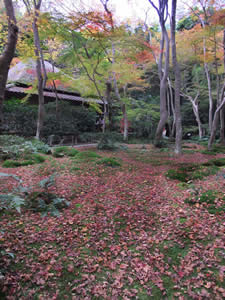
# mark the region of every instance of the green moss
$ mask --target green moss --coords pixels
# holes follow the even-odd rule
[[[22,161],[16,160],[5,160],[2,166],[6,168],[13,168],[23,166],[31,165],[35,164],[42,163],[45,161],[45,158],[42,156],[38,154],[28,154],[30,155],[25,155],[23,158],[26,160],[20,160]]]
[[[225,153],[225,149],[224,145],[216,144],[217,145],[213,145],[212,150],[205,150],[199,151],[203,154],[212,155],[214,155],[218,153]]]
[[[112,157],[110,158],[104,158],[98,161],[97,164],[102,164],[106,166],[115,167],[121,166],[121,163],[119,162],[118,161],[116,158]]]
[[[208,163],[200,164],[182,164],[182,166],[176,170],[177,169],[170,169],[166,174],[167,177],[171,179],[175,179],[180,181],[183,182],[187,182],[191,180],[195,180],[200,179],[200,180],[210,175],[216,174],[218,167],[211,162],[206,162]]]
[[[213,159],[210,161],[213,165],[221,167],[219,166],[225,166],[225,158],[219,158],[217,159]]]
[[[218,193],[216,191],[212,190],[209,190],[201,194],[200,199],[199,197],[199,202],[202,203],[214,204],[215,200],[217,197]]]
[[[93,151],[82,151],[84,152],[80,152],[76,155],[76,159],[83,160],[94,160],[98,158],[100,158],[102,157],[95,152]]]
[[[185,171],[179,170],[171,169],[166,173],[166,177],[168,177],[170,179],[178,180],[182,182],[184,182],[188,181],[188,175]]]
[[[59,157],[67,156],[72,157],[76,156],[79,152],[77,149],[70,147],[63,146],[55,148],[53,152],[53,156],[58,158]]]
[[[213,190],[209,190],[205,192],[203,192],[203,193],[199,195],[199,194],[194,197],[186,198],[184,202],[191,205],[195,205],[197,203],[203,204],[210,214],[217,214],[224,213],[225,211],[225,204],[223,204],[223,203],[218,206],[216,202],[216,199],[220,198],[220,194],[217,191]],[[221,198],[225,203],[225,197]]]

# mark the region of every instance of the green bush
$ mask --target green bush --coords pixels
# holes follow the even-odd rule
[[[15,188],[14,188],[12,193],[6,194],[0,194],[0,212],[2,211],[15,209],[20,213],[22,205],[26,211],[26,209],[36,212],[41,212],[42,216],[46,216],[46,215],[50,214],[54,216],[60,216],[59,210],[68,207],[70,204],[66,199],[58,197],[57,195],[50,192],[49,188],[55,185],[55,178],[56,174],[52,174],[52,175],[42,180],[33,187],[22,187],[22,182],[17,176],[4,173],[0,173],[0,177],[11,177],[18,181],[19,181],[19,185]]]
[[[118,161],[116,158],[112,157],[108,158],[104,158],[98,161],[97,164],[101,164],[112,167],[116,167],[121,166],[121,163],[119,162]]]
[[[72,106],[71,104],[63,102],[59,103],[58,111],[60,112],[56,116],[56,106],[55,102],[50,102],[45,105],[46,115],[43,128],[42,135],[46,138],[51,135],[58,135],[73,134],[75,135],[84,132],[95,132],[96,112],[92,109],[81,106]],[[15,132],[20,135],[28,137],[35,135],[37,123],[37,116],[38,106],[25,103],[21,103],[21,100],[15,99],[4,102],[4,111],[3,132]]]
[[[78,141],[82,143],[94,143],[98,142],[101,138],[103,134],[102,132],[84,132],[79,134]]]
[[[25,143],[26,141],[26,139],[22,137],[15,135],[0,135],[0,143],[1,147],[5,147],[17,145],[21,145]]]
[[[72,157],[76,156],[79,152],[77,149],[70,147],[65,146],[61,146],[61,147],[54,148],[53,152],[53,156],[56,157],[60,157],[67,156]]]
[[[35,139],[29,140],[25,139],[21,137],[9,135],[2,135],[4,136],[0,136],[0,142],[2,146],[0,153],[0,159],[4,160],[7,159],[14,159],[16,160],[23,157],[25,153],[26,154],[38,153],[38,152],[42,153],[47,154],[50,152],[50,147],[42,142]]]
[[[43,217],[44,216],[45,216],[49,213],[54,216],[59,216],[59,210],[69,207],[70,203],[63,198],[59,198],[56,194],[50,193],[46,191],[41,192],[37,191],[35,191],[31,193],[26,197],[26,207],[30,210],[34,212],[41,212]]]
[[[111,132],[107,132],[103,134],[97,146],[99,150],[116,150],[120,147],[119,146],[118,142],[122,141],[122,135],[117,133]]]
[[[83,132],[95,132],[96,112],[88,108],[79,106],[72,106],[71,104],[63,102],[59,104],[59,112],[57,117],[56,112],[56,108],[55,103],[49,103],[45,105],[46,113],[46,117],[44,122],[43,133],[42,131],[43,136],[47,137],[51,135],[64,135],[68,134],[79,135]]]
[[[3,117],[4,118],[3,123],[3,131],[6,132],[14,132],[20,135],[28,137],[30,136],[34,136],[36,131],[38,106],[36,105],[29,105],[26,103],[21,103],[21,101],[16,99],[13,99],[8,101],[4,101],[3,108],[4,112]]]
[[[20,214],[21,210],[21,206],[25,205],[25,200],[21,196],[10,193],[8,194],[0,194],[0,212],[4,210],[9,210],[16,209]]]

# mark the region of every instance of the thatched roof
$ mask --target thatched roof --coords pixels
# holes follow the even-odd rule
[[[56,98],[56,94],[53,88],[53,84],[52,79],[58,77],[54,81],[57,91],[57,97],[62,100],[66,100],[78,102],[94,102],[99,104],[103,104],[103,101],[99,99],[91,99],[80,97],[81,96],[74,86],[73,79],[63,73],[59,68],[55,67],[49,62],[45,61],[45,68],[49,78],[47,82],[45,91],[43,96],[51,98]],[[36,63],[34,59],[30,59],[26,61],[20,61],[14,66],[9,69],[7,89],[8,94],[12,96],[13,93],[23,95],[21,94],[27,95],[26,94],[30,93],[30,87],[34,84],[37,79],[36,67]],[[32,94],[37,95],[37,92],[32,92]],[[57,74],[57,76],[54,75]]]
[[[29,59],[25,61],[20,61],[14,66],[10,68],[8,75],[8,83],[12,83],[23,84],[30,86],[34,84],[37,79],[36,67],[36,63],[34,59]],[[74,87],[73,80],[73,78],[69,77],[70,76],[64,74],[60,69],[54,66],[50,63],[47,61],[44,62],[46,71],[49,76],[49,80],[47,81],[46,88],[51,90],[53,86],[52,81],[52,77],[57,77],[54,81],[58,91],[62,91],[73,92],[77,94],[79,94],[78,90]]]

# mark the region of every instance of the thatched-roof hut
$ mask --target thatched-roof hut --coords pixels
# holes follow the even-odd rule
[[[64,74],[59,68],[55,67],[49,62],[45,61],[45,67],[47,74],[48,78],[45,90],[44,89],[45,102],[55,101],[56,99],[64,101],[68,101],[73,104],[78,105],[85,103],[95,102],[93,103],[103,104],[102,100],[98,99],[86,98],[81,97],[80,93],[74,86],[73,78],[69,77],[70,76]],[[8,76],[8,82],[5,95],[7,99],[14,97],[19,98],[23,98],[29,94],[30,94],[29,102],[34,104],[38,102],[38,94],[37,89],[34,88],[37,81],[36,67],[36,63],[34,59],[30,59],[24,62],[20,60],[17,64],[10,68]]]

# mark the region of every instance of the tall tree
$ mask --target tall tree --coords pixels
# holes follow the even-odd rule
[[[14,12],[14,8],[13,5],[12,0],[4,0],[5,10],[6,8],[6,13],[8,21],[8,40],[4,50],[0,57],[0,128],[1,128],[3,120],[3,105],[5,90],[10,64],[14,56],[15,51],[17,42],[18,34],[18,29]]]
[[[208,142],[208,149],[211,150],[212,148],[213,143],[215,139],[217,128],[218,126],[219,116],[221,117],[220,112],[224,113],[225,101],[225,79],[220,94],[220,98],[216,111],[215,111],[213,120],[211,133],[210,138]],[[225,68],[225,28],[224,30],[223,48],[224,50],[224,70]],[[221,124],[221,129],[223,136],[224,134],[224,124],[225,123]],[[224,115],[220,120],[224,122]],[[224,136],[222,141],[223,142],[224,140]]]
[[[29,0],[23,0],[29,15],[30,17],[33,13],[32,26],[34,39],[34,43],[35,47],[34,50],[36,58],[36,70],[38,82],[38,97],[39,101],[38,112],[38,118],[37,123],[36,138],[40,140],[41,133],[42,127],[43,129],[44,113],[44,89],[46,85],[47,77],[42,50],[41,45],[38,26],[38,19],[39,17],[42,0],[37,0],[39,1],[33,0],[32,2]]]
[[[166,27],[166,23],[168,16],[168,0],[159,0],[159,7],[156,6],[153,1],[149,0],[150,3],[154,8],[157,12],[161,28],[160,54],[158,65],[158,70],[160,81],[160,120],[156,132],[155,139],[155,143],[156,147],[159,144],[162,137],[162,133],[165,127],[168,118],[167,101],[166,92],[167,94],[167,80],[169,72],[169,61],[170,43],[168,33]],[[163,61],[164,51],[165,55],[164,63],[163,65]]]
[[[175,151],[176,155],[181,153],[182,131],[181,118],[180,97],[180,88],[181,82],[180,67],[177,61],[176,46],[175,32],[176,28],[176,12],[177,0],[172,0],[172,4],[171,25],[171,38],[172,58],[173,68],[175,76],[175,112],[176,130]]]

